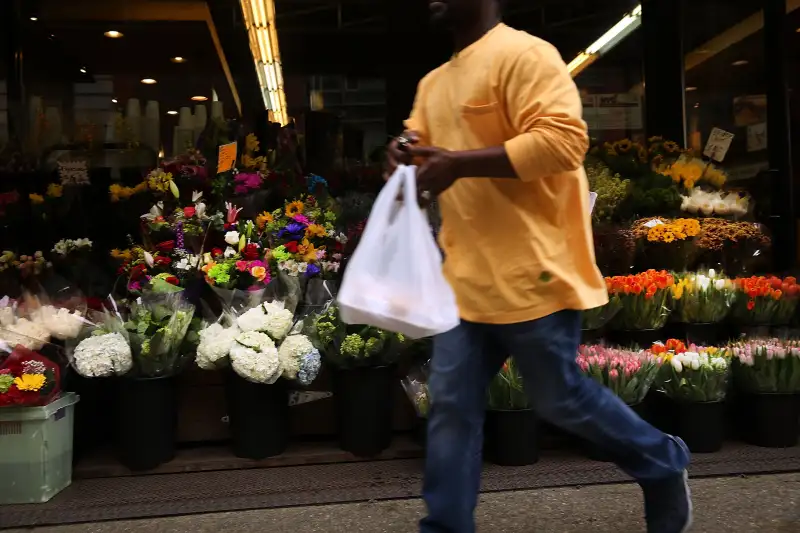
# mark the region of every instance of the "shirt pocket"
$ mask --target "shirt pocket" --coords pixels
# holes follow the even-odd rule
[[[474,149],[499,145],[506,141],[503,134],[504,130],[503,124],[501,103],[497,101],[484,102],[472,103],[460,104],[460,115],[463,129],[469,148]]]

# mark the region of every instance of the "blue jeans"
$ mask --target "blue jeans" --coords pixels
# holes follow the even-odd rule
[[[420,524],[422,533],[471,533],[475,532],[474,513],[480,488],[482,461],[483,428],[488,384],[501,367],[507,355],[513,355],[522,375],[526,392],[537,414],[548,422],[615,452],[620,467],[638,481],[661,479],[682,473],[689,461],[689,455],[678,442],[645,422],[606,388],[581,373],[575,361],[580,340],[580,312],[562,311],[531,322],[508,325],[494,325],[462,322],[460,326],[435,338],[429,381],[431,408],[429,415],[424,490],[429,515]]]

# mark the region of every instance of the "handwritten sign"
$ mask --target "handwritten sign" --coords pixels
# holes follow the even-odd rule
[[[711,133],[703,153],[707,157],[715,161],[719,162],[723,161],[731,145],[733,139],[735,135],[734,134],[718,128],[714,128]]]
[[[218,157],[217,174],[227,172],[231,170],[235,164],[237,152],[237,142],[232,142],[232,143],[221,145],[218,150]]]

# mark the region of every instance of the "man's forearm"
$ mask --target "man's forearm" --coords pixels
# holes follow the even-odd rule
[[[516,171],[513,166],[504,146],[498,146],[489,148],[456,152],[456,171],[459,178],[466,177],[489,178],[509,178],[514,179],[518,178]]]

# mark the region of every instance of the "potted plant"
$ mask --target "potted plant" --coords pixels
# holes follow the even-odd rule
[[[153,278],[138,300],[131,305],[129,316],[124,326],[130,340],[133,364],[131,370],[122,377],[118,386],[117,439],[117,449],[122,463],[132,470],[148,470],[172,459],[175,454],[175,435],[177,420],[177,399],[174,378],[182,369],[188,355],[182,348],[193,318],[195,307],[185,300],[182,289],[161,279]]]
[[[674,284],[674,277],[666,271],[647,270],[649,271],[634,275],[611,277],[611,290],[620,297],[621,311],[611,320],[612,336],[620,345],[635,345],[646,347],[659,340],[662,335],[661,330],[665,325],[670,314],[671,289]]]
[[[582,339],[583,343],[591,343],[601,339],[605,327],[616,315],[621,310],[622,306],[620,299],[614,288],[611,278],[607,277],[605,279],[607,287],[609,300],[605,305],[582,312]]]
[[[658,386],[673,403],[673,425],[676,434],[682,438],[693,453],[712,453],[721,449],[725,434],[725,409],[724,405],[730,373],[730,352],[725,349],[690,345],[686,351],[679,350],[669,351],[658,356],[662,363],[658,378]]]
[[[655,357],[646,352],[596,346],[583,345],[579,349],[576,361],[583,373],[608,388],[636,413],[643,417],[645,416],[644,399],[654,381],[658,368]],[[598,449],[593,443],[586,443],[588,455],[593,459],[604,460],[610,460],[608,452]]]
[[[684,325],[686,342],[704,345],[711,345],[725,340],[722,328],[722,323],[726,318],[736,297],[731,280],[718,276],[715,270],[711,269],[705,273],[686,273],[679,275],[672,289],[673,310],[675,318]]]
[[[488,391],[488,405],[484,433],[484,441],[485,455],[492,463],[503,466],[522,466],[536,463],[539,457],[538,446],[538,420],[523,389],[522,378],[514,361],[511,357],[504,364],[502,368],[490,383]]]
[[[796,311],[800,288],[793,277],[783,279],[772,276],[753,276],[749,278],[737,278],[734,282],[737,290],[732,316],[741,327],[746,328],[750,336],[769,336],[769,326],[787,326]]]
[[[660,217],[637,220],[631,228],[637,240],[637,267],[644,269],[657,267],[675,271],[682,271],[688,268],[696,254],[695,238],[700,232],[700,224],[698,220],[689,218],[669,219]]]
[[[743,393],[741,397],[745,438],[752,444],[767,447],[790,447],[798,444],[798,418],[800,418],[800,405],[797,398],[800,393],[800,341],[783,341],[776,339],[753,339],[739,342],[730,346],[735,359],[734,372],[734,380],[737,390]]]
[[[313,337],[324,357],[334,367],[333,384],[340,448],[357,456],[370,457],[377,455],[391,444],[395,381],[395,361],[405,340],[402,335],[389,333],[374,327],[355,325],[346,325],[340,320],[338,310],[334,305],[313,320]]]

